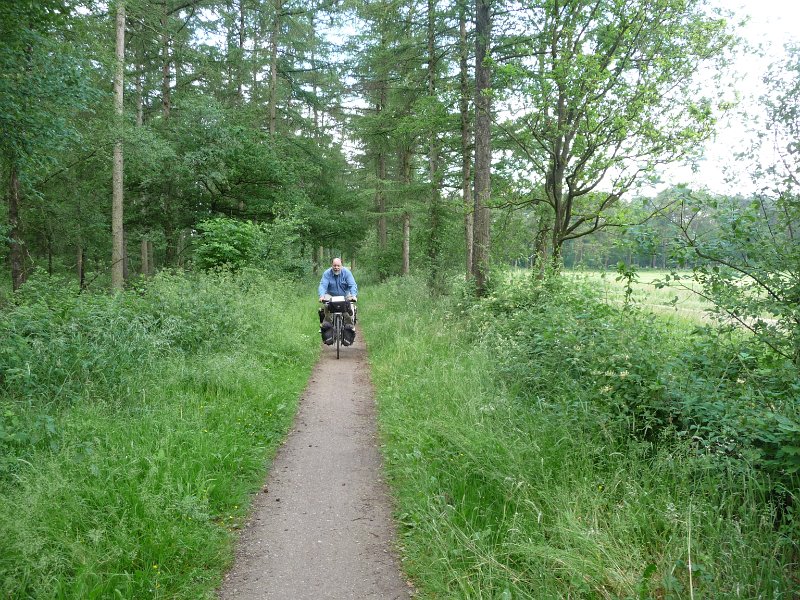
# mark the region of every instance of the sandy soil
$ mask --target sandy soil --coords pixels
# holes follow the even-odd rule
[[[374,399],[371,386],[365,346],[359,335],[354,345],[341,350],[341,358],[337,361],[334,348],[325,347],[303,395],[293,429],[277,455],[262,493],[257,495],[252,515],[242,533],[235,563],[220,589],[220,599],[315,599],[375,599],[385,600],[412,597],[412,589],[402,576],[393,547],[395,536],[390,500],[382,475],[381,457],[377,441]]]

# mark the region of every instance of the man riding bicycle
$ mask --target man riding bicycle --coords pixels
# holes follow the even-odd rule
[[[327,296],[344,296],[348,301],[355,302],[357,298],[358,288],[355,280],[351,272],[342,266],[341,258],[334,258],[331,267],[323,273],[318,289],[319,301],[324,303]],[[320,333],[325,344],[330,345],[334,342],[334,336],[332,319],[326,302],[324,310],[320,308],[321,322]],[[351,304],[349,313],[344,314],[344,322],[343,341],[344,345],[349,345],[355,340],[354,318],[355,310]]]

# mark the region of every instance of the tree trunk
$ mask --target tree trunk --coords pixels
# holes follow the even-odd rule
[[[139,64],[139,72],[136,79],[136,127],[143,127],[144,115],[143,83],[144,71],[144,64]]]
[[[318,275],[323,268],[323,259],[324,251],[323,246],[319,245],[314,251],[313,268],[313,274]]]
[[[79,283],[79,290],[85,290],[85,255],[83,247],[79,245],[77,248],[76,257],[76,267],[77,275]]]
[[[377,226],[378,246],[380,251],[383,252],[387,249],[387,231],[385,183],[387,176],[385,151],[380,141],[378,144],[376,172],[377,181],[375,202],[377,215]],[[382,75],[379,81],[378,98],[376,108],[376,115],[379,121],[386,106],[388,95],[388,83]],[[382,33],[381,42],[382,47],[386,46],[385,35],[386,34]]]
[[[410,226],[411,216],[407,206],[403,214],[402,257],[401,275],[406,275],[410,274]],[[412,177],[412,149],[409,147],[403,147],[400,151],[399,159],[401,180],[404,190],[408,190],[411,185]]]
[[[188,231],[184,229],[179,232],[177,242],[177,266],[180,268],[184,268],[186,263],[186,251],[188,235]]]
[[[126,282],[129,279],[130,273],[129,274],[130,261],[128,253],[128,239],[127,232],[123,230],[123,262],[122,260],[123,268],[123,278]]]
[[[377,224],[378,246],[381,251],[385,251],[387,246],[387,238],[386,200],[385,191],[386,167],[385,155],[381,149],[377,159],[377,187],[375,200],[377,215]]]
[[[319,43],[317,37],[314,15],[312,13],[311,18],[311,58],[312,80],[312,94],[315,99],[319,97],[319,68],[316,57],[316,49]],[[312,111],[314,134],[315,139],[319,144],[321,136],[318,104],[315,100],[312,104]]]
[[[472,269],[475,280],[478,296],[485,295],[489,269],[490,235],[490,214],[487,204],[490,197],[491,153],[491,103],[489,93],[491,85],[491,73],[485,61],[490,43],[491,29],[489,0],[476,0],[476,66],[475,117],[475,175],[473,260]]]
[[[466,258],[466,278],[472,277],[473,251],[473,224],[472,169],[472,151],[470,109],[469,97],[470,93],[470,86],[468,68],[468,49],[466,27],[467,0],[460,0],[459,5],[459,21],[460,79],[460,95],[459,108],[461,120],[462,177],[462,198],[464,210],[464,223]]]
[[[116,21],[116,67],[114,81],[114,98],[117,134],[114,146],[113,171],[112,230],[112,257],[111,284],[112,290],[122,290],[124,283],[124,241],[123,218],[123,143],[122,139],[123,115],[124,59],[125,47],[125,2],[120,1],[117,8]]]
[[[251,66],[252,70],[251,75],[252,81],[250,98],[253,103],[258,101],[259,84],[258,77],[260,70],[259,55],[261,39],[262,23],[262,19],[259,12],[255,10],[255,15],[252,32],[253,40],[253,47],[251,55]]]
[[[140,251],[141,265],[141,275],[146,276],[150,275],[150,267],[148,245],[149,240],[143,238],[141,241]]]
[[[163,0],[162,3],[163,10],[160,21],[161,28],[162,76],[162,115],[165,120],[169,118],[171,107],[171,88],[170,84],[171,80],[170,68],[171,62],[169,47],[170,38],[168,26],[169,22],[169,11],[167,1]]]
[[[410,214],[406,211],[403,215],[403,235],[402,258],[402,275],[406,276],[410,274]]]
[[[244,0],[239,0],[239,15],[238,48],[237,80],[237,96],[240,103],[244,102],[243,84],[244,74],[245,18],[245,13]]]
[[[21,237],[21,231],[19,213],[21,198],[21,187],[16,162],[12,157],[11,164],[11,170],[9,182],[8,205],[8,210],[10,250],[10,262],[12,282],[12,288],[15,292],[26,281],[26,274],[24,268],[24,260],[23,241]]]
[[[439,144],[438,133],[435,129],[431,131],[428,162],[429,162],[430,198],[429,215],[428,256],[430,263],[432,280],[435,284],[438,277],[439,267],[439,256],[443,237],[440,230],[441,216],[441,203],[439,165]],[[435,39],[436,7],[435,0],[428,0],[427,39],[427,73],[428,95],[431,100],[435,99],[437,82],[436,69],[437,64]]]
[[[273,25],[270,37],[270,77],[269,100],[269,133],[272,138],[275,134],[277,115],[277,84],[278,78],[277,74],[278,60],[278,40],[280,32],[282,7],[283,5],[283,0],[274,0],[274,8]]]

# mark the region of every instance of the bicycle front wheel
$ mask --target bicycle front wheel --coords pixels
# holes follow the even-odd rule
[[[336,356],[338,360],[340,356],[340,347],[342,338],[343,320],[341,314],[335,314],[335,320],[334,331],[336,347]]]

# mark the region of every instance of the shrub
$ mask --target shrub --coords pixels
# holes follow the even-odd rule
[[[755,466],[772,480],[766,486],[796,491],[800,459],[800,424],[796,400],[800,393],[800,377],[792,361],[779,357],[742,332],[708,327],[669,325],[647,312],[631,308],[621,311],[599,301],[592,290],[555,277],[522,279],[496,289],[491,296],[468,311],[477,338],[491,347],[498,373],[517,394],[527,399],[548,398],[575,404],[595,415],[595,427],[627,432],[652,441],[667,433],[692,444],[697,452],[712,457],[720,466],[737,471]]]
[[[198,227],[202,237],[196,242],[194,256],[196,265],[203,270],[226,268],[230,270],[237,271],[246,266],[255,267],[285,275],[290,274],[297,275],[306,273],[309,268],[299,256],[299,235],[303,227],[301,222],[293,218],[277,220],[271,223],[256,223],[225,218],[215,218],[200,223]]]

